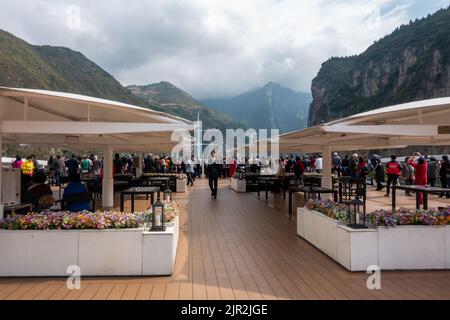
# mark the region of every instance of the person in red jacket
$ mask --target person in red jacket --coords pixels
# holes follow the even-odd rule
[[[401,169],[402,171],[400,164],[396,161],[396,157],[397,156],[393,155],[391,157],[391,161],[387,163],[386,167],[387,181],[387,192],[384,197],[389,197],[391,183],[393,187],[394,186],[397,185],[398,179],[401,174]]]
[[[419,185],[424,186],[428,184],[427,167],[427,163],[423,157],[420,157],[417,162],[417,163],[412,160],[411,158],[410,163],[415,169],[415,185]],[[421,191],[420,196],[420,203],[423,204],[423,194]]]

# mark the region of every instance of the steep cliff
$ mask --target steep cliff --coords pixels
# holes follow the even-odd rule
[[[411,22],[398,28],[391,34],[376,42],[363,53],[357,56],[338,58],[332,58],[323,64],[317,76],[312,82],[312,89],[313,101],[310,107],[308,124],[311,126],[361,112],[399,103],[446,96],[450,96],[450,8],[440,10],[434,14],[422,19]]]

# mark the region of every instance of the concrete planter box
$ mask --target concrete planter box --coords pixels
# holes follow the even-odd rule
[[[176,182],[176,192],[179,193],[184,193],[186,192],[186,188],[187,180],[185,179],[179,180],[181,179],[177,179]]]
[[[377,265],[383,270],[409,270],[432,269],[450,269],[450,226],[412,226],[380,227],[376,229],[353,229],[341,224],[321,213],[303,208],[298,208],[297,215],[297,234],[306,240],[350,271],[366,271],[368,266]]]
[[[377,264],[377,245],[376,230],[372,229],[361,230],[353,229],[347,227],[319,212],[302,208],[298,208],[297,215],[297,234],[302,237],[331,258],[339,263],[347,269],[351,271],[365,271],[370,264]]]
[[[338,224],[336,220],[330,218],[319,212],[305,209],[300,207],[298,210],[297,223],[300,230],[299,235],[323,252],[335,260],[337,259],[336,240],[337,242],[337,228]]]
[[[377,229],[354,229],[350,228],[345,225],[340,225],[337,229],[337,262],[338,262],[347,269],[351,271],[366,271],[370,265],[378,265],[378,256],[377,233]]]
[[[231,181],[231,189],[239,193],[245,193],[246,191],[246,180],[244,179],[240,179],[232,178]]]
[[[450,248],[448,245],[448,238],[450,226],[397,226],[395,227],[378,227],[379,260],[380,268],[392,270],[399,269],[446,269],[450,268],[448,261],[450,254]]]
[[[0,230],[0,276],[6,277],[17,276],[69,276],[66,272],[68,265],[78,265],[81,269],[81,276],[133,276],[156,275],[169,275],[173,273],[179,234],[179,218],[177,217],[172,225],[167,226],[165,232],[145,232],[141,229],[88,230],[36,231],[20,230],[14,231]]]

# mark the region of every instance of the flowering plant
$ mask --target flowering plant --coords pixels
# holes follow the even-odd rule
[[[381,209],[373,212],[366,215],[366,220],[369,225],[376,226],[388,226],[411,225],[450,225],[450,206],[449,208],[445,208],[422,210],[401,208],[393,212],[389,210]],[[304,207],[310,210],[314,210],[324,214],[329,217],[344,223],[348,222],[349,208],[344,204],[339,204],[329,200],[309,200]]]
[[[165,222],[169,222],[169,223],[173,222],[176,217],[180,214],[180,211],[179,206],[177,202],[171,202],[169,203],[165,203],[164,212],[164,214]],[[151,209],[150,207],[150,209],[144,212],[140,213],[142,215],[144,223],[151,223],[152,221],[153,213]]]
[[[378,210],[368,215],[368,219],[369,223],[379,226],[415,225],[450,225],[450,212],[449,208],[441,209],[434,209],[422,210],[401,208],[395,211],[383,210]]]
[[[71,230],[94,229],[114,229],[137,228],[141,227],[144,223],[151,222],[152,215],[151,211],[132,213],[125,213],[110,211],[98,211],[94,213],[86,211],[78,212],[70,212],[62,211],[56,212],[48,211],[44,211],[40,213],[32,213],[22,216],[10,216],[0,221],[0,229],[13,230]],[[179,207],[176,201],[165,205],[165,222],[172,222],[180,213]]]
[[[306,203],[305,207],[310,210],[314,210],[324,214],[329,217],[337,220],[341,222],[348,222],[348,207],[344,204],[340,204],[336,203],[331,200],[310,200]]]
[[[98,211],[94,213],[85,211],[81,212],[68,212],[62,211],[58,212],[44,211],[40,213],[32,213],[22,216],[11,216],[0,221],[0,229],[15,230],[54,230],[107,229],[138,228],[143,223],[143,219],[141,215],[136,213],[129,213],[107,212]]]

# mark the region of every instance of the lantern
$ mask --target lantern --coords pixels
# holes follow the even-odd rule
[[[170,203],[172,200],[172,193],[169,187],[167,187],[163,194],[163,198],[165,203]]]
[[[152,226],[150,230],[151,231],[165,231],[165,226],[164,207],[164,203],[161,202],[159,198],[158,199],[152,206],[152,213],[153,211],[152,220]]]
[[[367,228],[365,224],[365,215],[364,213],[363,219],[363,223],[361,224],[359,220],[361,209],[361,208],[364,204],[362,200],[357,197],[351,201],[349,205],[349,213],[348,218],[349,222],[348,227],[350,227],[354,229],[365,229]]]

